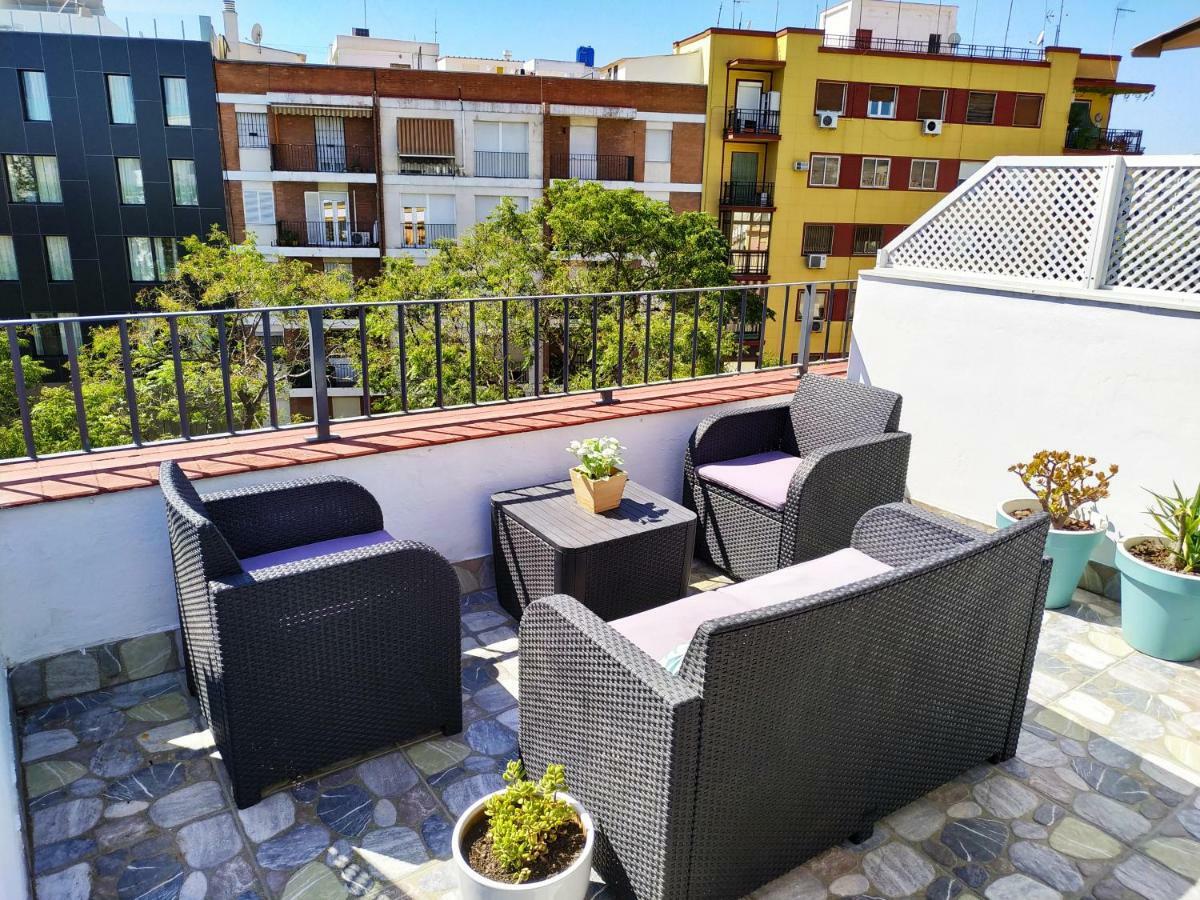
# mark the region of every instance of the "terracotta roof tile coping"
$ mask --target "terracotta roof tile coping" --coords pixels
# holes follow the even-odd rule
[[[470,408],[439,410],[332,423],[339,440],[308,444],[311,427],[105,451],[0,465],[0,509],[156,486],[159,462],[174,458],[191,478],[196,479],[323,462],[519,433],[789,394],[796,388],[793,369],[722,376],[704,380],[616,390],[617,404],[598,406],[595,394],[582,394]],[[845,363],[814,364],[812,371],[833,375],[845,375]]]

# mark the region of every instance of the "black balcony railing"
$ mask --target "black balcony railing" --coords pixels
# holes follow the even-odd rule
[[[934,55],[965,58],[1017,60],[1022,61],[1041,61],[1045,58],[1043,48],[1015,47],[958,43],[952,44],[936,35],[924,41],[859,35],[825,34],[823,42],[825,46],[835,48]]]
[[[731,108],[727,114],[726,128],[728,133],[740,135],[780,135],[780,114],[778,110]]]
[[[606,154],[569,154],[557,153],[550,156],[550,178],[570,178],[584,180],[621,181],[632,181],[634,177],[634,160],[632,156]]]
[[[272,144],[272,169],[279,171],[290,171],[344,173],[373,173],[375,169],[375,157],[374,148],[368,145],[294,144]]]
[[[407,175],[452,176],[460,174],[460,169],[454,157],[419,157],[400,155],[398,159],[398,174]]]
[[[732,250],[730,254],[730,264],[735,276],[765,276],[768,271],[768,251],[762,250]]]
[[[527,152],[500,151],[493,151],[475,150],[475,175],[479,177],[514,178],[529,178],[529,156]]]
[[[374,223],[369,225],[355,224],[342,219],[312,221],[294,220],[281,220],[277,221],[276,246],[309,247],[326,247],[369,248],[379,246]]]
[[[422,223],[411,224],[407,223],[404,226],[402,246],[408,248],[429,248],[434,246],[436,241],[440,239],[452,239],[456,237],[456,225],[452,223],[448,224]]]
[[[723,182],[720,203],[725,206],[739,206],[769,208],[774,206],[774,182],[761,182],[728,181]]]
[[[1080,127],[1068,129],[1065,140],[1065,149],[1093,151],[1128,154],[1139,154],[1143,153],[1142,142],[1143,130],[1127,129],[1104,129]]]

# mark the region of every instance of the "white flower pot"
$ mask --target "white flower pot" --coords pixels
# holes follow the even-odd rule
[[[459,817],[452,834],[451,847],[454,864],[458,874],[459,892],[462,900],[490,900],[520,898],[524,900],[583,900],[588,890],[594,846],[594,825],[586,809],[567,793],[561,792],[557,795],[570,804],[577,814],[585,835],[585,844],[579,855],[569,868],[546,880],[516,884],[500,883],[487,878],[470,867],[462,852],[463,837],[476,820],[483,815],[486,802],[492,795],[485,796],[473,804]]]

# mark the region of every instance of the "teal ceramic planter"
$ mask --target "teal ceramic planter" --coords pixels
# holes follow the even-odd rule
[[[1089,559],[1098,546],[1105,533],[1103,529],[1080,532],[1051,529],[1046,539],[1045,554],[1053,563],[1045,604],[1046,608],[1055,609],[1066,607],[1070,604],[1074,590],[1078,585]],[[1020,510],[1041,510],[1036,500],[1021,499],[1005,502],[997,507],[996,526],[1003,528],[1018,522],[1010,513]]]
[[[1130,645],[1142,653],[1165,660],[1188,661],[1200,657],[1200,576],[1178,574],[1146,563],[1131,554],[1127,548],[1155,538],[1131,537],[1118,544],[1115,562],[1121,577],[1121,603],[1123,636]]]

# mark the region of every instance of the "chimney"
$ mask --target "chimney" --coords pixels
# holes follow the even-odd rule
[[[228,48],[228,59],[239,59],[240,40],[238,28],[238,16],[236,11],[235,0],[224,0],[223,21],[224,34]]]

